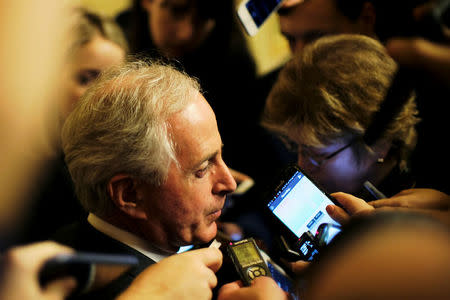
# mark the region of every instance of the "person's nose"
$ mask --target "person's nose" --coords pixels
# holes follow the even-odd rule
[[[192,17],[186,16],[186,17],[179,21],[179,22],[176,35],[176,39],[177,39],[179,43],[183,43],[188,42],[193,39],[193,37],[195,33],[195,25],[194,20]]]
[[[297,165],[308,174],[311,175],[317,170],[317,167],[312,164],[309,158],[299,152],[297,155]]]
[[[232,175],[230,171],[223,160],[222,160],[219,167],[218,171],[216,175],[216,180],[217,180],[213,187],[213,193],[216,194],[223,196],[227,194],[231,193],[235,191],[237,186],[236,182]]]

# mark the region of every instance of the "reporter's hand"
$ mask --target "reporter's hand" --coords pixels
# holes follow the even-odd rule
[[[212,298],[212,290],[217,284],[217,279],[214,273],[219,269],[222,263],[222,254],[217,248],[204,248],[179,254],[173,255],[151,266],[142,272],[123,293],[119,296],[117,300],[144,299],[192,299],[199,300]]]
[[[328,205],[326,208],[328,214],[336,221],[341,224],[344,224],[349,221],[350,217],[357,215],[363,215],[372,213],[375,209],[364,200],[356,197],[350,194],[345,193],[341,192],[337,192],[337,193],[330,194],[342,205],[344,209],[335,205]]]
[[[394,207],[412,208],[427,209],[448,210],[450,207],[450,196],[444,193],[437,190],[431,189],[421,189],[418,188],[414,189],[410,189],[404,190],[393,196],[389,198],[372,201],[367,203],[376,208],[387,206]]]
[[[52,300],[63,299],[69,295],[72,290],[76,287],[76,282],[74,278],[65,278],[53,281],[48,284],[42,289],[39,284],[38,277],[40,269],[47,260],[59,254],[64,254],[74,252],[69,248],[53,242],[41,242],[20,247],[12,248],[2,255],[0,270],[0,299],[16,300]]]
[[[420,213],[428,215],[445,223],[450,225],[450,196],[437,190],[431,189],[406,189],[390,198],[373,201],[367,203],[376,208],[376,211],[391,211],[391,210]]]
[[[307,269],[309,267],[310,263],[311,262],[300,260],[293,262],[288,261],[283,258],[282,258],[280,259],[283,265],[293,273],[298,276],[302,275]]]
[[[220,288],[218,295],[218,300],[273,300],[290,299],[289,295],[281,289],[273,279],[265,276],[261,276],[253,280],[250,287],[243,287],[242,282],[238,281],[233,282],[225,285]]]

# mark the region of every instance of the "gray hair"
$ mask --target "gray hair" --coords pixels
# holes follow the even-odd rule
[[[123,66],[118,66],[101,75],[96,83],[91,86],[76,105],[74,110],[65,122],[62,132],[62,144],[66,162],[75,185],[77,195],[85,210],[101,215],[107,212],[112,206],[107,190],[108,181],[117,174],[126,174],[134,178],[158,185],[166,180],[169,167],[172,162],[177,163],[173,142],[170,135],[167,120],[170,116],[186,107],[200,92],[200,86],[196,80],[168,65],[141,61],[128,63]]]

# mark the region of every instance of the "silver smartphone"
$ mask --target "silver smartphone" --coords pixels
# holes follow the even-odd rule
[[[239,5],[237,10],[237,14],[240,21],[248,34],[252,36],[256,34],[267,19],[273,13],[277,10],[283,1],[284,0],[243,0]]]

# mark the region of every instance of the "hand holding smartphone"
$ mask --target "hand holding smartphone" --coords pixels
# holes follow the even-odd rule
[[[326,193],[303,172],[299,167],[292,165],[285,169],[275,190],[272,192],[266,205],[268,214],[272,221],[279,227],[285,239],[285,252],[298,254],[295,258],[310,261],[314,259],[319,252],[320,248],[325,246],[324,241],[328,244],[340,230],[340,225],[330,217],[326,211],[326,206],[332,204],[340,206],[331,196]],[[288,259],[294,259],[293,255],[289,255]]]

